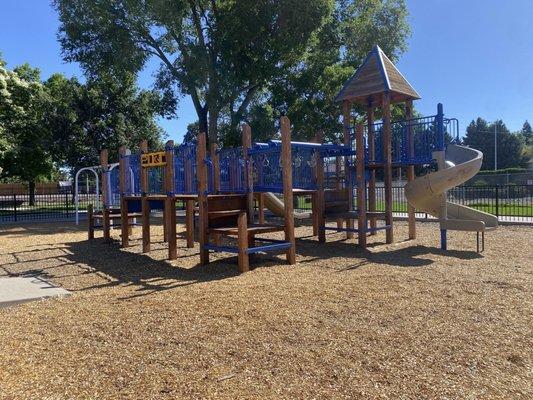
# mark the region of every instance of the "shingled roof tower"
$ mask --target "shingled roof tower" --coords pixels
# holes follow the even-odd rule
[[[405,102],[405,116],[407,121],[412,120],[413,116],[413,100],[421,99],[417,92],[384,53],[379,46],[375,45],[362,64],[355,73],[345,84],[334,100],[343,102],[344,144],[350,146],[352,137],[352,120],[351,111],[354,104],[366,106],[367,112],[367,119],[366,138],[368,145],[368,163],[365,164],[365,154],[356,154],[357,163],[363,167],[369,169],[370,177],[368,184],[368,214],[372,233],[376,228],[376,220],[372,217],[376,211],[376,169],[380,168],[384,170],[386,243],[393,243],[392,196],[391,117],[391,104]],[[357,199],[359,213],[366,215],[366,181],[358,182]],[[383,160],[379,163],[375,162],[376,129],[380,130]],[[414,218],[414,209],[409,206],[409,238],[413,240],[416,236]],[[381,107],[382,126],[377,127],[374,123],[374,112],[377,107]],[[407,168],[407,180],[414,180],[414,166],[410,164]],[[411,124],[408,122],[408,140],[413,143]],[[359,233],[360,244],[366,245],[365,234]],[[366,216],[362,216],[360,223],[366,224]],[[356,140],[364,140],[361,132]],[[410,144],[411,154],[415,149]],[[347,176],[351,173],[348,167]]]
[[[409,100],[413,100],[420,99],[420,96],[396,67],[384,53],[377,44],[367,56],[363,63],[357,70],[353,76],[347,81],[335,99],[335,101],[343,101],[348,100],[353,103],[360,104],[366,104],[370,101],[374,103],[379,103],[385,93],[389,93],[390,97],[391,103],[403,102]]]

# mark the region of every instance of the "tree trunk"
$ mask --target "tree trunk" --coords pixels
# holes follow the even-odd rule
[[[210,109],[209,112],[209,122],[208,137],[208,141],[207,145],[210,146],[212,142],[213,143],[218,143],[218,126],[217,128],[219,114],[218,110],[214,110]]]
[[[35,181],[31,180],[30,182],[29,180],[29,185],[28,190],[29,188],[29,204],[30,206],[34,206],[35,204]]]
[[[208,131],[208,112],[206,107],[203,107],[201,110],[197,110],[198,117],[199,123],[199,132],[202,133],[207,133]]]

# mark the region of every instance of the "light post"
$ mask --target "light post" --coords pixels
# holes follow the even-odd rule
[[[497,168],[497,126],[495,122],[494,131],[494,169],[496,172]]]

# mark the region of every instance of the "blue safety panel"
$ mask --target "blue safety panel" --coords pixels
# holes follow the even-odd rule
[[[247,164],[244,159],[242,146],[238,148],[228,148],[219,150],[218,155],[220,174],[220,192],[225,193],[244,193],[248,191],[247,182]]]
[[[178,194],[197,194],[197,168],[196,149],[197,147],[195,142],[186,142],[174,148],[174,174],[175,186],[174,191]]]
[[[137,212],[137,213],[142,211],[142,204],[140,199],[127,199],[128,212],[132,212],[133,213]]]
[[[122,156],[125,169],[125,195],[141,195],[141,158],[140,153],[134,153],[134,154]]]
[[[252,172],[255,192],[268,192],[283,193],[283,180],[281,150],[281,141],[269,141],[271,142],[255,144],[249,152],[252,168]],[[320,146],[306,143],[292,142],[291,147],[292,171],[292,189],[315,190],[317,189],[316,179],[314,171],[318,157],[320,156]]]
[[[149,200],[150,211],[151,210],[163,210],[165,202],[161,200]]]
[[[434,162],[433,156],[433,152],[437,151],[441,151],[445,149],[445,143],[444,138],[446,133],[457,141],[459,129],[457,120],[453,118],[449,119],[444,117],[441,105],[439,103],[437,115],[406,120],[395,121],[391,123],[391,153],[392,163],[396,165],[426,165]],[[383,122],[378,122],[370,126],[366,126],[364,135],[365,159],[365,164],[384,163],[383,150]],[[369,135],[369,131],[372,131],[374,135],[373,143],[368,142]],[[352,129],[352,147],[355,148],[355,144],[354,129]],[[369,149],[371,144],[374,146],[374,156],[372,157]]]

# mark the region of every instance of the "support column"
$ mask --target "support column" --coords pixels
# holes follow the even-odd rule
[[[346,100],[343,103],[343,139],[345,147],[350,147],[351,143],[350,131],[351,113],[351,105],[350,101]],[[350,165],[349,161],[350,157],[346,155],[344,169],[345,167],[345,173],[346,189],[348,193],[348,208],[351,212],[353,209],[353,194],[352,177]],[[354,229],[354,220],[349,218],[346,222],[346,227],[349,229]],[[354,232],[347,231],[346,236],[348,240],[354,237]]]
[[[392,207],[393,203],[392,192],[392,168],[391,145],[391,117],[390,92],[383,94],[383,102],[382,106],[383,110],[383,138],[382,142],[383,148],[384,170],[385,202],[385,222],[390,227],[386,229],[386,243],[391,244],[393,241],[393,226]]]
[[[315,207],[317,211],[317,218],[318,238],[320,243],[324,243],[326,240],[325,223],[325,219],[324,215],[325,211],[325,196],[324,191],[325,187],[325,182],[324,159],[320,154],[317,158],[316,172],[317,186],[317,190],[315,198],[316,203]],[[319,140],[321,144],[323,141],[323,133],[322,130],[319,134]]]
[[[128,202],[124,199],[124,195],[126,190],[126,164],[125,159],[127,152],[126,146],[121,146],[119,149],[119,181],[120,199],[121,221],[121,247],[125,248],[129,246],[130,222],[128,215]]]
[[[375,162],[375,158],[376,154],[375,149],[375,139],[374,124],[375,120],[374,111],[374,107],[372,104],[372,100],[370,100],[367,107],[368,141],[368,146],[369,158],[371,163]],[[375,168],[371,168],[370,173],[368,189],[368,200],[369,210],[371,213],[376,212],[376,172]],[[370,217],[370,226],[373,230],[377,227],[376,218],[374,217]],[[377,231],[372,230],[370,234],[375,235]]]
[[[253,217],[254,213],[253,206],[254,199],[253,194],[253,172],[251,168],[247,166],[246,171],[246,179],[247,193],[246,197],[247,211],[248,218],[247,219],[248,223],[253,223]],[[248,124],[244,123],[242,126],[242,139],[243,159],[246,166],[250,165],[249,155],[248,152],[251,147],[251,129]]]
[[[213,164],[214,182],[214,193],[217,194],[220,192],[220,168],[218,152],[217,144],[213,142],[210,146],[210,150],[211,160]]]
[[[405,114],[407,122],[407,143],[409,154],[409,158],[412,160],[414,157],[414,145],[412,125],[411,121],[413,117],[413,100],[407,100],[405,106]],[[410,240],[416,239],[416,226],[415,209],[412,205],[408,203],[408,236]],[[407,181],[410,182],[415,179],[415,174],[414,165],[407,165]]]
[[[165,150],[165,189],[167,196],[165,201],[166,219],[165,223],[167,227],[168,254],[171,261],[177,259],[177,253],[176,212],[175,189],[175,179],[174,156],[174,142],[170,140],[166,143]]]
[[[286,253],[287,260],[289,264],[296,264],[295,243],[293,198],[292,175],[291,137],[290,119],[284,115],[281,119],[281,134],[282,146],[281,153],[283,172],[284,217],[285,219],[285,240],[291,244],[291,246]]]
[[[199,221],[199,233],[200,255],[200,263],[203,265],[209,263],[209,251],[204,247],[207,245],[209,240],[207,231],[208,229],[208,212],[207,193],[208,189],[207,178],[208,180],[206,162],[206,134],[203,132],[198,135],[197,152],[197,167],[198,189]]]
[[[109,185],[109,174],[108,151],[105,149],[100,152],[100,162],[102,171],[101,184],[101,191],[103,203],[102,214],[102,221],[103,233],[104,241],[109,242],[110,240],[110,224],[109,195],[108,191]]]
[[[364,127],[360,123],[356,128],[356,152],[357,156],[356,163],[357,193],[358,221],[358,244],[364,249],[367,243],[366,238],[367,221],[366,208],[366,183],[364,179],[365,168],[364,147]]]
[[[142,223],[143,253],[147,253],[150,252],[150,245],[151,241],[150,236],[150,205],[148,199],[148,170],[141,166],[141,197],[142,219]],[[148,144],[146,140],[142,140],[140,147],[141,154],[148,153]]]

